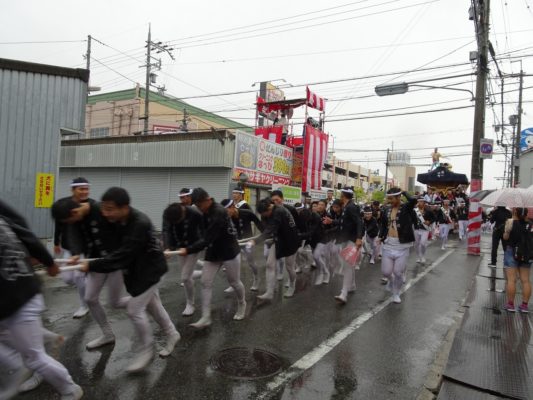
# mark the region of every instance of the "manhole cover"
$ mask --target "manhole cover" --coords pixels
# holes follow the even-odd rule
[[[282,362],[279,357],[274,354],[264,350],[259,349],[237,348],[230,348],[218,352],[211,360],[211,364],[214,370],[233,378],[244,379],[258,379],[272,376],[280,372],[282,366]]]

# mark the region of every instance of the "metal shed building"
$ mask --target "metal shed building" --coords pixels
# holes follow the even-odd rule
[[[36,208],[36,181],[38,172],[46,174],[52,179],[58,176],[58,160],[61,132],[83,131],[89,70],[76,69],[4,59],[0,59],[0,197],[23,214],[39,237],[52,237],[53,227],[49,209],[41,204]]]
[[[133,206],[149,216],[157,230],[161,229],[161,219],[164,208],[171,202],[177,202],[179,190],[183,187],[203,187],[218,201],[228,197],[232,183],[232,173],[235,149],[235,136],[227,130],[215,130],[206,132],[198,132],[185,135],[181,134],[110,137],[94,139],[63,140],[61,151],[61,169],[58,187],[60,196],[69,195],[69,183],[73,177],[83,176],[91,182],[91,197],[98,200],[105,190],[112,186],[124,187],[130,194]]]

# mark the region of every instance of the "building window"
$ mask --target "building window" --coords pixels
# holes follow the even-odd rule
[[[108,127],[104,127],[102,128],[92,128],[90,131],[90,138],[96,138],[105,137],[109,136],[109,129]]]

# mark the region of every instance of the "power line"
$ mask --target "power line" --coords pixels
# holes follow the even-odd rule
[[[394,152],[399,151],[409,151],[428,150],[432,150],[436,147],[440,148],[438,149],[445,148],[450,148],[469,147],[472,145],[470,144],[465,144],[463,145],[458,145],[436,146],[430,147],[414,148],[394,149]],[[344,152],[385,152],[388,150],[386,149],[351,149],[335,148],[334,151],[337,152],[337,151]],[[445,158],[445,154],[443,157]]]
[[[86,38],[83,40],[65,40],[45,41],[18,41],[4,42],[0,42],[0,45],[13,45],[32,44],[48,44],[69,43],[78,43],[87,42]]]
[[[361,18],[371,16],[379,15],[392,12],[415,7],[441,1],[439,0],[429,0],[423,2],[391,9],[344,18],[300,27],[289,28],[272,32],[260,33],[252,35],[229,39],[205,43],[193,44],[184,46],[179,43],[174,43],[181,49],[205,46],[236,41],[259,37],[273,35],[292,31],[317,27]],[[393,0],[389,2],[400,1],[398,0]]]
[[[215,64],[220,64],[238,62],[257,61],[284,58],[288,58],[319,55],[369,50],[387,48],[391,46],[390,44],[384,44],[380,45],[362,47],[331,50],[317,51],[302,53],[281,54],[255,57],[246,57],[242,58],[213,60],[193,62],[180,62],[173,64],[166,64],[169,65],[192,65]],[[413,45],[428,44],[465,39],[469,38],[469,36],[463,36],[459,37],[446,38],[431,40],[400,43],[393,45],[396,47],[411,46]]]
[[[110,70],[115,73],[132,82],[136,84],[138,83],[135,81],[119,72],[112,68],[106,65],[99,60],[93,57],[91,57],[93,60]]]

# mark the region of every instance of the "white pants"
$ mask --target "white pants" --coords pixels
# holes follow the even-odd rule
[[[341,264],[340,259],[339,248],[340,247],[336,245],[335,240],[333,240],[328,243],[328,247],[329,251],[327,264],[331,272],[338,272],[339,269]]]
[[[458,223],[459,236],[460,240],[462,240],[467,237],[468,227],[468,220],[459,220]]]
[[[282,258],[280,259],[278,259],[276,264],[277,270],[277,272],[275,268],[275,272],[278,274],[282,275],[283,273],[284,263],[284,259]],[[265,259],[268,262],[269,253],[270,249],[273,245],[272,244],[270,248],[265,242],[264,247],[264,252],[263,252]]]
[[[240,263],[241,259],[239,254],[234,259],[218,262],[205,261],[203,268],[202,276],[201,280],[202,284],[202,317],[206,317],[211,315],[211,303],[213,282],[217,272],[221,267],[225,268],[225,274],[228,282],[235,292],[239,303],[245,302],[245,293],[244,286],[240,278]]]
[[[329,249],[327,244],[322,243],[318,243],[315,248],[313,252],[313,257],[317,266],[319,273],[324,275],[329,276],[330,273],[329,268],[326,263],[327,258]]]
[[[194,306],[195,300],[195,293],[193,277],[193,273],[199,257],[199,252],[194,254],[189,254],[185,256],[178,257],[182,260],[181,280],[184,286],[185,290],[186,297],[186,301],[188,305]]]
[[[403,283],[403,279],[406,268],[409,255],[409,247],[405,247],[400,244],[398,240],[390,240],[393,238],[386,238],[387,242],[383,247],[383,252],[381,264],[382,272],[383,276],[392,280],[392,291],[394,295],[399,295]]]
[[[266,292],[265,294],[269,297],[273,297],[274,293],[275,284],[276,278],[276,267],[281,259],[276,259],[276,245],[272,244],[269,249],[268,254],[266,265]],[[292,255],[284,258],[285,262],[285,266],[288,273],[291,285],[295,285],[296,275],[295,268],[296,257],[296,253]]]
[[[355,266],[348,264],[340,254],[341,250],[348,246],[354,246],[356,242],[349,241],[342,243],[337,245],[340,263],[342,271],[343,277],[343,284],[341,292],[341,297],[346,298],[350,290],[354,289],[355,285]]]
[[[374,260],[379,256],[380,246],[378,243],[378,238],[377,236],[373,238],[366,235],[366,239],[365,239],[368,244],[370,248],[370,252],[371,260]]]
[[[140,295],[130,298],[127,304],[127,312],[140,339],[141,347],[140,351],[144,351],[153,347],[153,335],[146,311],[148,312],[165,333],[168,336],[175,334],[177,331],[170,318],[163,306],[160,298],[157,283]]]
[[[92,316],[98,324],[105,335],[112,335],[113,333],[110,325],[107,319],[106,314],[100,302],[99,296],[104,286],[107,282],[109,303],[113,308],[126,308],[129,298],[124,296],[124,284],[122,271],[118,270],[110,273],[106,273],[88,272],[85,293],[85,299]]]
[[[441,239],[441,243],[443,247],[444,246],[447,244],[448,240],[448,236],[450,228],[450,224],[440,224],[439,227],[439,235]]]
[[[254,246],[249,247],[251,248],[243,247],[241,251],[242,256],[247,262],[250,267],[255,278],[257,278],[258,274],[258,268],[255,260],[254,257],[253,250],[254,252]]]
[[[74,390],[74,383],[70,375],[64,366],[53,358],[46,354],[43,341],[43,329],[41,319],[41,314],[44,308],[44,303],[42,295],[38,294],[31,299],[13,315],[0,321],[0,370],[5,377],[5,369],[9,370],[16,365],[14,361],[18,358],[17,353],[21,355],[25,366],[30,370],[40,375],[60,393],[65,396]]]
[[[78,271],[65,271],[60,273],[60,277],[65,283],[76,287],[77,289],[80,300],[80,306],[86,306],[85,297],[86,273]],[[63,249],[62,256],[64,258],[71,258],[71,253],[67,250]]]
[[[429,234],[429,230],[420,229],[418,229],[414,231],[415,239],[415,247],[418,259],[424,258],[427,246]]]

